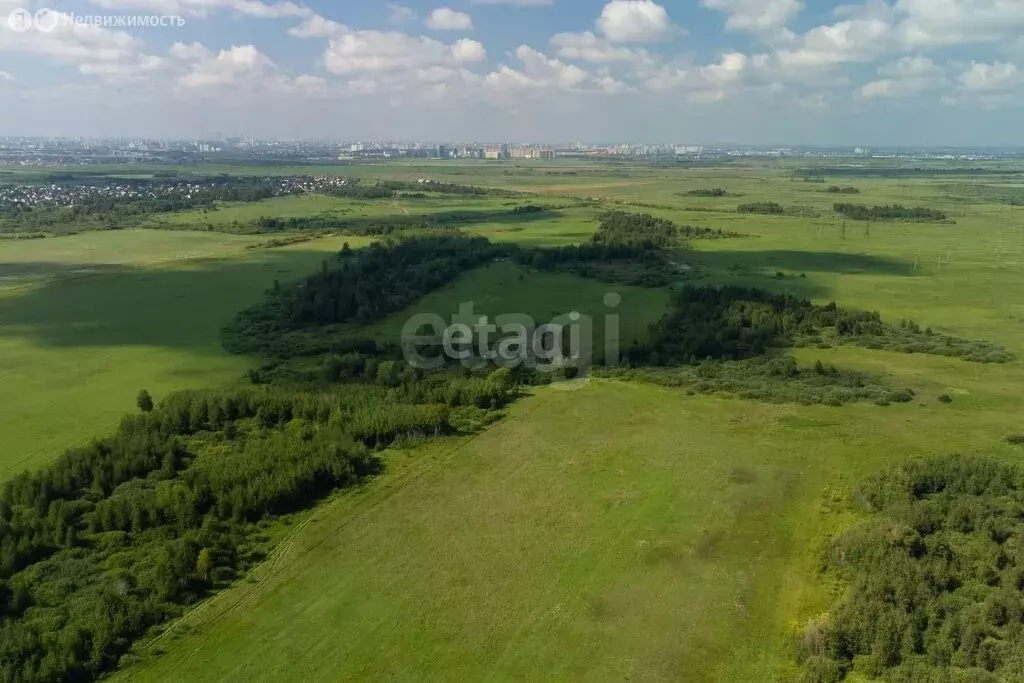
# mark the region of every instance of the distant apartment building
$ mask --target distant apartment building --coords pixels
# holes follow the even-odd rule
[[[460,158],[484,158],[484,149],[471,146],[460,146],[455,151],[455,155]]]
[[[497,159],[506,158],[502,155],[503,150],[501,146],[485,146],[484,149],[484,159]]]
[[[549,159],[554,158],[555,154],[553,150],[544,148],[534,147],[511,148],[510,153],[511,158],[517,159]]]

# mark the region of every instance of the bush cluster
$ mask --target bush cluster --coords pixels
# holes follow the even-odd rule
[[[595,369],[595,375],[619,379],[646,382],[702,394],[715,394],[774,403],[791,403],[839,406],[853,402],[869,402],[881,405],[910,402],[916,394],[911,390],[887,387],[868,375],[824,366],[819,360],[813,368],[799,368],[794,357],[787,355],[771,355],[735,361],[708,360],[687,364],[658,367],[647,366],[610,368],[600,367]]]

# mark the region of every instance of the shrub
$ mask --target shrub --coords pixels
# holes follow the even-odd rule
[[[799,678],[800,683],[837,683],[843,679],[845,675],[845,669],[839,662],[831,658],[817,655],[809,658],[804,664],[803,669]]]
[[[137,393],[136,404],[140,411],[147,413],[151,412],[154,407],[154,403],[149,393],[146,389],[142,389]]]

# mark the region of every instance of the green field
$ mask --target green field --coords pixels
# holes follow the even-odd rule
[[[491,317],[513,313],[523,313],[533,318],[539,326],[571,311],[592,318],[594,342],[600,348],[604,339],[604,315],[611,312],[619,315],[618,327],[622,339],[628,344],[635,338],[646,338],[649,326],[657,322],[667,308],[667,293],[662,290],[609,284],[570,275],[530,271],[510,262],[500,262],[472,272],[447,287],[423,297],[413,308],[394,314],[375,324],[351,327],[351,335],[390,343],[400,338],[403,326],[413,313],[438,314],[448,325],[463,305],[471,305],[473,314]],[[604,306],[603,297],[611,293],[619,295],[621,302],[616,309]]]
[[[236,381],[252,363],[247,359],[231,356],[220,348],[219,329],[237,310],[256,301],[274,279],[290,279],[316,269],[323,258],[340,247],[342,240],[331,238],[280,249],[244,249],[262,239],[209,233],[154,231],[91,232],[53,239],[0,242],[0,397],[0,479],[53,458],[63,449],[112,431],[121,415],[132,408],[136,391],[145,387],[157,397],[178,389]]]
[[[979,365],[948,358],[846,348],[794,350],[800,364],[827,363],[874,373],[919,393],[913,403],[889,407],[769,405],[607,380],[534,390],[484,433],[384,452],[385,474],[286,521],[284,540],[260,567],[135,648],[135,661],[117,675],[124,680],[537,680],[793,681],[793,635],[843,591],[820,576],[820,551],[829,534],[848,526],[850,490],[862,477],[913,455],[959,452],[1020,461],[1024,451],[1002,443],[1007,434],[1022,432],[1024,364]],[[744,238],[694,242],[678,283],[741,283],[880,312],[889,321],[910,318],[939,332],[1000,343],[1024,359],[1024,211],[992,198],[992,187],[1024,195],[1023,177],[827,178],[826,185],[793,178],[793,164],[740,162],[721,167],[689,168],[561,162],[554,164],[410,163],[333,168],[334,173],[401,179],[424,177],[540,193],[533,201],[566,206],[535,220],[479,220],[459,227],[497,240],[549,245],[583,242],[606,208],[643,210],[683,223],[744,233]],[[0,244],[0,407],[4,439],[0,475],[51,459],[61,448],[109,431],[143,385],[158,397],[174,389],[236,381],[255,360],[230,356],[220,349],[216,330],[273,283],[315,271],[326,254],[357,238],[334,237],[278,249],[244,249],[266,237],[142,229]],[[599,315],[604,292],[620,292],[623,337],[640,336],[660,315],[669,294],[491,263],[374,325],[358,329],[359,335],[391,341],[412,312],[450,313],[469,300],[489,315],[523,311],[543,320],[572,309]],[[507,199],[429,199],[394,204],[299,196],[169,217],[180,226],[328,213],[378,220],[447,211],[499,211]],[[833,220],[833,202],[934,207],[949,213],[955,224]],[[799,215],[769,216],[736,213],[738,203],[775,200]],[[724,199],[686,196],[688,189],[727,188]],[[857,196],[825,194],[831,184],[859,187]],[[604,199],[584,207],[567,197]]]
[[[276,680],[293,674],[309,680],[490,679],[784,680],[793,673],[788,647],[789,630],[826,607],[827,589],[816,584],[816,549],[822,529],[843,521],[825,508],[827,489],[840,490],[882,463],[912,455],[952,450],[1009,452],[986,435],[1012,426],[1021,407],[1018,400],[980,422],[978,409],[940,406],[802,408],[689,397],[657,388],[598,382],[576,392],[546,389],[516,406],[510,418],[475,439],[387,455],[388,474],[359,492],[334,498],[294,531],[282,548],[255,574],[186,617],[152,647],[166,652],[149,665],[125,670],[125,680]]]

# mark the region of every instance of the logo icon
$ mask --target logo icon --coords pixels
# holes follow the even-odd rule
[[[33,16],[30,11],[24,8],[15,8],[9,13],[7,25],[14,31],[20,33],[29,31],[33,26]]]
[[[60,14],[48,8],[42,8],[35,13],[35,25],[37,29],[43,32],[51,32],[57,25],[60,19]]]

